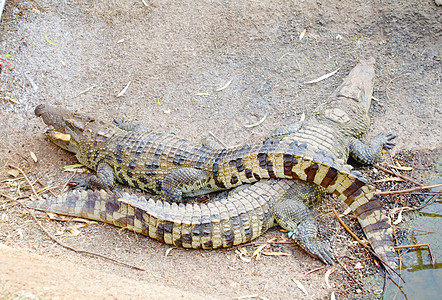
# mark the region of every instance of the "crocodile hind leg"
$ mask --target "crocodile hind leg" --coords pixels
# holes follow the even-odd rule
[[[334,257],[329,246],[318,238],[317,234],[318,232],[316,222],[308,208],[312,206],[323,198],[325,194],[324,189],[314,184],[303,182],[297,182],[292,187],[283,194],[273,207],[273,214],[276,221],[281,227],[289,231],[289,238],[293,239],[298,245],[311,255],[320,259],[327,264],[334,264]]]
[[[203,170],[192,168],[180,168],[173,171],[166,175],[162,183],[161,191],[161,195],[164,201],[179,203],[183,202],[183,194],[192,195],[198,195],[198,191],[203,191],[207,185],[210,178],[207,172]]]

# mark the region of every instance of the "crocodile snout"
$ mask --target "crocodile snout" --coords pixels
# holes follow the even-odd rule
[[[43,113],[46,107],[44,104],[42,104],[38,105],[35,109],[34,112],[37,117],[40,117]]]

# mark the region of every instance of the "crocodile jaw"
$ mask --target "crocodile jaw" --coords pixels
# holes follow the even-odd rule
[[[60,132],[53,129],[49,129],[45,134],[50,141],[61,148],[70,152],[75,153],[75,154],[79,152],[79,146],[76,140],[72,138],[70,134]]]
[[[45,135],[56,145],[68,151],[75,153],[79,153],[79,142],[83,136],[83,132],[87,126],[95,121],[93,118],[85,114],[74,113],[59,107],[50,106],[50,105],[41,104],[36,107],[34,112],[37,117],[41,117],[45,124],[51,127],[49,128]]]

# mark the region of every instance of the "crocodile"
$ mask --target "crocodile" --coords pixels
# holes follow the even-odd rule
[[[208,204],[183,204],[182,198],[233,188],[245,183],[253,183],[265,178],[295,179],[313,183],[343,200],[356,215],[373,249],[385,264],[393,269],[397,268],[392,239],[391,221],[386,214],[374,187],[368,184],[366,179],[343,162],[352,154],[368,164],[378,158],[382,147],[391,147],[392,134],[382,134],[374,138],[370,147],[363,144],[360,139],[369,127],[368,110],[371,102],[374,73],[374,58],[365,58],[355,67],[331,96],[327,104],[317,108],[310,118],[291,129],[278,130],[272,137],[280,136],[283,130],[282,138],[270,138],[263,144],[249,144],[239,147],[214,149],[202,144],[197,144],[168,133],[161,133],[135,128],[131,130],[93,118],[85,114],[74,113],[62,108],[41,104],[34,111],[51,128],[47,133],[48,138],[62,148],[75,153],[79,162],[97,172],[86,180],[86,185],[101,188],[113,188],[115,180],[151,193],[161,194],[163,201],[155,202],[156,211],[149,211],[157,223],[149,223],[149,237],[162,236],[151,231],[173,232],[178,239],[165,241],[180,245],[184,239],[193,241],[193,234],[189,237],[184,229],[184,217],[192,216],[191,227],[205,228],[203,234],[212,236],[204,247],[195,242],[196,247],[216,248],[220,244],[228,247],[234,229],[244,236],[255,237],[263,232],[254,230],[250,235],[246,226],[247,213],[238,219],[230,218],[230,223],[241,221],[239,226],[226,227],[222,238],[214,238],[214,232],[210,233],[216,220]],[[248,222],[253,223],[251,213],[256,215],[258,208],[239,201],[236,210],[250,212]],[[291,210],[283,207],[277,212],[282,212],[282,219],[290,219]],[[223,207],[230,207],[235,202],[229,199]],[[289,208],[291,201],[279,201]],[[128,218],[136,219],[143,223],[139,217],[133,218],[129,214]],[[275,219],[267,216],[266,220]],[[194,211],[191,215],[187,210]],[[261,228],[267,229],[270,225]]]
[[[122,227],[158,240],[165,243],[186,248],[203,249],[210,249],[225,248],[249,242],[261,235],[270,228],[277,225],[287,229],[293,228],[293,222],[302,216],[303,221],[298,228],[302,231],[298,234],[301,238],[297,243],[310,254],[321,259],[326,264],[333,264],[334,258],[328,245],[316,239],[316,228],[313,216],[303,217],[305,207],[301,201],[293,201],[291,193],[296,193],[298,199],[307,202],[314,202],[323,195],[322,188],[316,185],[311,189],[310,183],[284,180],[268,180],[264,179],[254,184],[235,189],[226,196],[219,196],[206,203],[171,203],[157,199],[147,199],[143,196],[126,193],[120,194],[103,190],[84,190],[74,189],[60,195],[47,200],[32,202],[28,201],[24,204],[33,209],[99,221]]]

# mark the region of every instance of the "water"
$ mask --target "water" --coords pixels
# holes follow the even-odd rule
[[[418,212],[416,218],[407,225],[408,229],[410,233],[409,238],[412,244],[429,243],[435,262],[434,268],[430,258],[428,248],[424,247],[417,249],[402,250],[402,275],[406,282],[400,288],[389,281],[384,295],[384,299],[442,299],[442,237],[441,233],[442,225],[442,197],[434,198],[435,203],[428,206]],[[442,178],[438,178],[433,184],[442,182]]]

